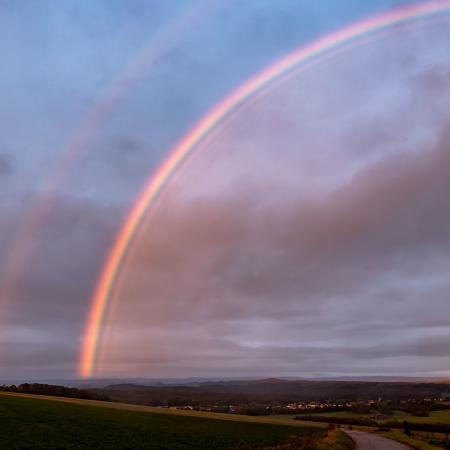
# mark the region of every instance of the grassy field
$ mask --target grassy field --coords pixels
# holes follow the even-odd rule
[[[402,422],[405,420],[416,423],[441,423],[450,424],[450,410],[441,410],[439,411],[434,411],[430,413],[429,417],[417,417],[402,411],[394,411],[393,415],[388,416],[383,420],[377,421],[381,423],[388,421],[398,421]],[[359,419],[357,418],[375,419],[376,414],[359,414],[346,411],[340,411],[342,412],[318,413],[313,415],[328,417],[352,418]]]
[[[297,415],[285,415],[253,416],[210,412],[204,411],[196,411],[172,409],[114,402],[109,402],[94,400],[87,400],[75,398],[60,397],[28,394],[5,392],[0,392],[0,396],[10,396],[26,398],[45,399],[53,401],[89,406],[104,407],[111,409],[116,409],[143,412],[148,412],[157,414],[174,415],[224,420],[231,421],[248,422],[257,423],[283,425],[313,428],[311,427],[322,428],[326,428],[327,424],[317,423],[305,421],[291,420]]]
[[[409,445],[413,448],[417,450],[442,450],[442,446],[435,446],[429,443],[426,438],[417,433],[413,436],[409,437],[405,435],[402,431],[398,430],[392,430],[388,432],[378,433],[383,436],[397,441],[405,443]]]
[[[329,432],[327,437],[321,440],[321,441],[318,445],[318,450],[346,450],[353,449],[354,445],[352,439],[340,430],[336,430]]]
[[[132,410],[125,408],[91,406],[88,401],[56,401],[26,396],[0,395],[0,448],[90,448],[203,449],[260,448],[273,446],[285,442],[291,437],[321,431],[312,427],[284,426],[254,421],[222,420],[178,414],[167,414]]]

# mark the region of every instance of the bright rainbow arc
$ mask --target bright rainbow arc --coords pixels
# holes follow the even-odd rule
[[[341,45],[391,26],[450,11],[450,0],[442,0],[404,7],[354,24],[323,37],[308,45],[287,55],[242,85],[206,114],[170,152],[168,157],[150,179],[126,218],[107,258],[93,296],[83,338],[79,364],[79,374],[83,377],[92,376],[95,362],[100,333],[109,298],[114,286],[117,274],[121,267],[125,256],[146,212],[152,207],[161,191],[177,170],[195,150],[201,142],[229,116],[235,112],[250,98],[272,82],[299,66],[320,55]]]

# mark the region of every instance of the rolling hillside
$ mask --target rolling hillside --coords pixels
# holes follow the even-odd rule
[[[296,439],[296,448],[301,448],[305,440],[316,439],[320,436],[320,429],[312,427],[279,425],[258,420],[249,420],[243,421],[238,417],[227,420],[182,414],[169,414],[153,412],[149,409],[133,410],[127,405],[111,405],[93,406],[97,402],[74,399],[47,399],[30,396],[2,394],[0,398],[0,448],[137,448],[203,449],[212,448],[223,449],[240,448],[267,448]]]

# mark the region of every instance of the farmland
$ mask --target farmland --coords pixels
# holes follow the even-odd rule
[[[295,436],[299,442],[306,436],[319,436],[320,432],[319,428],[281,425],[251,421],[241,421],[236,416],[233,421],[176,414],[168,414],[130,410],[125,408],[103,407],[94,406],[82,400],[70,401],[59,401],[12,395],[0,395],[0,448],[168,448],[174,449],[207,448],[257,448],[268,447],[287,442]]]
[[[347,411],[310,414],[313,416],[329,417],[355,419],[374,419],[380,424],[387,422],[399,421],[398,422],[408,421],[412,423],[435,423],[450,424],[450,410],[444,410],[430,411],[428,416],[425,417],[415,416],[407,412],[395,410],[392,415],[386,416],[380,419],[378,414],[360,414]]]

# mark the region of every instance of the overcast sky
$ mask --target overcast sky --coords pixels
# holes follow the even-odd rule
[[[382,37],[359,44],[297,73],[234,117],[170,184],[152,215],[146,218],[123,272],[103,334],[104,338],[95,372],[96,376],[142,376],[151,377],[220,376],[447,375],[450,363],[450,147],[449,117],[450,105],[450,16],[431,23],[391,30]],[[82,335],[95,282],[120,223],[142,186],[172,146],[212,106],[255,73],[299,46],[349,23],[410,2],[369,0],[200,1],[20,1],[0,1],[0,190],[0,325],[0,372],[3,378],[76,377]],[[95,127],[84,126],[94,110]]]

